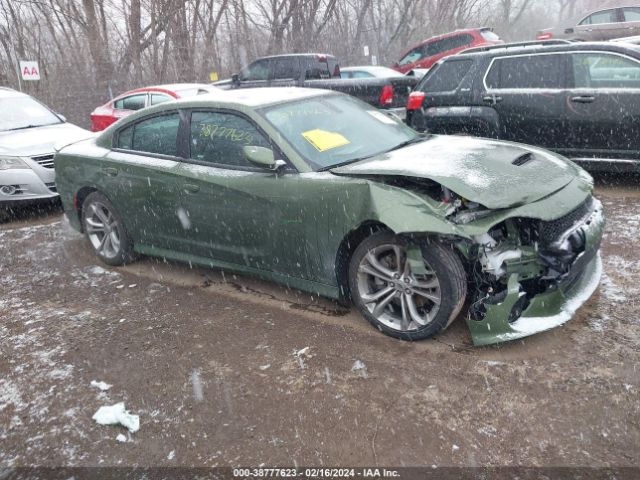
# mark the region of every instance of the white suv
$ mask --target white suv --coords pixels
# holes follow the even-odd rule
[[[53,199],[58,196],[55,185],[54,158],[54,144],[62,146],[92,136],[90,132],[67,122],[63,117],[55,113],[30,96],[8,88],[0,87],[0,210],[10,206],[30,203]]]

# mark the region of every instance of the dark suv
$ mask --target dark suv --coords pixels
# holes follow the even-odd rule
[[[527,143],[551,149],[576,161],[593,170],[640,170],[640,49],[631,45],[608,43],[574,43],[559,41],[533,42],[475,49],[442,60],[419,82],[408,100],[406,122],[417,130],[435,133],[462,133]]]

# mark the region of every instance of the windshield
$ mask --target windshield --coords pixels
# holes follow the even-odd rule
[[[0,131],[4,131],[28,128],[54,124],[63,123],[62,120],[47,108],[32,98],[19,96],[21,97],[0,98],[0,111],[2,114],[0,117]]]
[[[350,96],[318,96],[316,97],[266,108],[262,110],[262,114],[307,161],[316,171],[355,161],[391,150],[407,142],[417,141],[422,137],[405,125],[400,120]]]

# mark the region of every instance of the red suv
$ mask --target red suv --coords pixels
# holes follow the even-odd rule
[[[400,61],[391,66],[400,73],[406,73],[416,68],[429,68],[439,60],[444,57],[455,54],[468,48],[505,43],[489,28],[475,28],[477,29],[460,30],[427,39],[412,48],[403,54]]]

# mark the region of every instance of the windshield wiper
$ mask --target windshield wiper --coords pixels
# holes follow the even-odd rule
[[[13,131],[25,129],[34,128],[42,126],[43,125],[28,125],[26,126],[18,127],[5,130],[3,131]]]
[[[405,147],[412,144],[419,143],[429,138],[425,135],[420,135],[411,139],[400,143],[388,150],[386,151],[388,152],[397,150]]]
[[[55,123],[41,124],[30,124],[25,126],[13,128],[5,130],[1,130],[4,131],[13,131],[25,129],[41,127],[46,126],[57,125],[60,123],[64,123],[62,122],[53,122]]]

